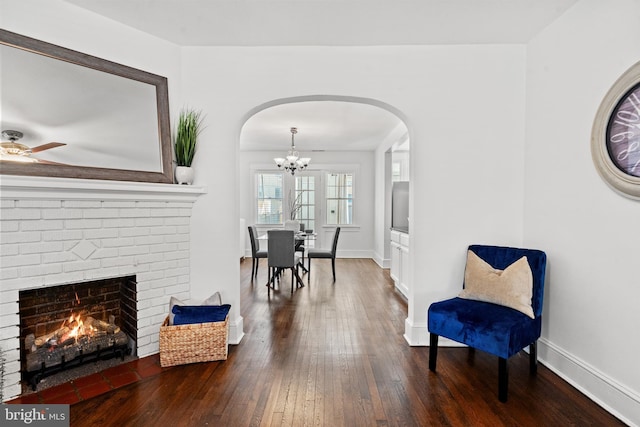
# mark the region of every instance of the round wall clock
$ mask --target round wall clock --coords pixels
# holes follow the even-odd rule
[[[640,61],[628,70],[616,81],[603,100],[597,112],[592,131],[591,148],[594,163],[601,177],[614,189],[624,195],[636,199],[640,199]]]

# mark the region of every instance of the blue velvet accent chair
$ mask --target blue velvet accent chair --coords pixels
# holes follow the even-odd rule
[[[541,320],[546,263],[546,254],[540,250],[480,245],[471,245],[468,249],[495,269],[503,270],[525,255],[531,270],[533,279],[532,300],[534,319],[515,309],[493,303],[457,297],[431,304],[428,310],[428,328],[430,335],[429,367],[432,372],[436,371],[438,344],[438,337],[442,336],[476,349],[498,356],[499,381],[498,394],[500,402],[506,402],[508,393],[508,378],[507,359],[529,345],[530,374],[535,374],[537,370],[537,340],[541,334]]]

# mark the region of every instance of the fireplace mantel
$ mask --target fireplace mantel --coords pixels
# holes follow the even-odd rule
[[[58,178],[49,178],[25,176],[0,175],[0,199],[37,199],[54,200],[58,199],[73,200],[136,200],[193,201],[199,196],[208,192],[205,187],[183,185],[116,181]]]

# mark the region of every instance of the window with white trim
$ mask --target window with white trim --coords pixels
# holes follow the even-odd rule
[[[331,225],[346,225],[353,224],[353,173],[335,173],[331,172],[326,175],[326,192],[325,196],[326,202],[326,224]]]
[[[256,224],[283,224],[283,173],[256,173],[257,202]]]

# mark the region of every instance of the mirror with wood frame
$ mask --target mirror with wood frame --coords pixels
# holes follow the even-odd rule
[[[166,183],[173,183],[171,137],[167,78],[1,29],[0,30],[0,132],[0,174]]]

